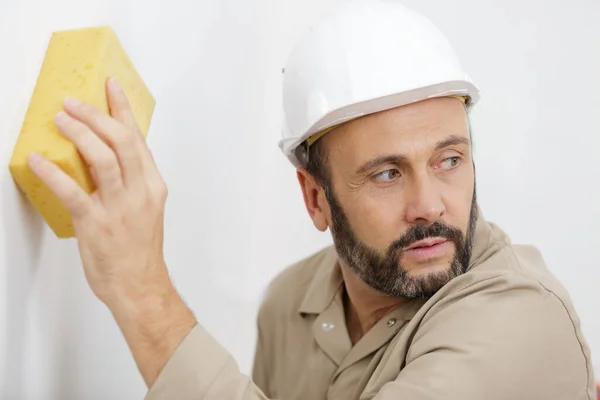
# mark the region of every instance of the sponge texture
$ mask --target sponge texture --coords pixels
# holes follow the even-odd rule
[[[136,70],[114,31],[108,25],[55,32],[51,36],[38,78],[9,164],[10,171],[18,187],[27,197],[58,238],[70,238],[75,234],[69,212],[38,177],[32,172],[27,163],[28,154],[38,152],[57,165],[77,182],[89,194],[96,189],[86,163],[72,142],[65,138],[55,126],[54,118],[61,109],[65,97],[74,97],[93,105],[104,112],[109,112],[105,86],[107,80],[111,75],[117,78],[129,100],[136,120],[143,135],[147,136],[155,106],[155,99]]]

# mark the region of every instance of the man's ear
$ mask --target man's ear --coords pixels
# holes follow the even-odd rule
[[[328,227],[328,222],[327,215],[329,215],[329,208],[324,191],[321,185],[319,185],[311,174],[304,168],[299,168],[297,171],[297,177],[302,190],[304,200],[306,208],[316,228],[321,231],[325,231]]]

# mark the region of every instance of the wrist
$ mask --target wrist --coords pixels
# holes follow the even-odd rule
[[[127,285],[123,283],[116,285],[111,288],[110,295],[106,297],[104,302],[112,313],[117,317],[125,317],[128,319],[138,319],[148,313],[159,312],[171,307],[172,297],[177,295],[176,291],[171,281],[167,278],[162,279],[148,280]]]
[[[92,286],[99,299],[114,313],[126,313],[133,312],[139,308],[156,302],[170,295],[175,291],[169,276],[164,260],[159,261],[143,262],[144,267],[127,273],[113,274],[111,279],[100,279],[97,284]]]
[[[108,307],[119,325],[125,325],[134,327],[150,336],[157,336],[166,335],[168,330],[174,326],[187,325],[195,324],[195,319],[192,313],[177,292],[170,279],[166,278],[152,282],[148,282],[141,286],[121,291],[113,297],[111,302],[107,302]]]
[[[114,297],[117,301],[113,301],[107,304],[122,332],[135,358],[144,379],[148,387],[152,385],[167,361],[179,345],[197,323],[193,314],[178,294],[169,279],[145,286],[143,291],[136,290],[127,292]]]

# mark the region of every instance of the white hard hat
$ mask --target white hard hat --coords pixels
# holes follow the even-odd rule
[[[434,97],[451,96],[463,97],[468,111],[479,99],[479,91],[462,68],[447,38],[426,18],[395,0],[355,0],[345,4],[323,19],[308,32],[295,46],[284,69],[283,96],[284,125],[283,137],[278,146],[295,167],[305,166],[306,159],[305,141],[309,143],[340,124],[362,116]]]

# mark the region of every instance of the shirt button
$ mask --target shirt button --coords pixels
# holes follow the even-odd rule
[[[322,325],[322,329],[327,332],[332,330],[333,328],[334,330],[334,326],[333,324],[328,322],[324,322]]]
[[[397,320],[396,318],[390,318],[387,322],[388,327],[392,327],[393,326],[396,324]]]

